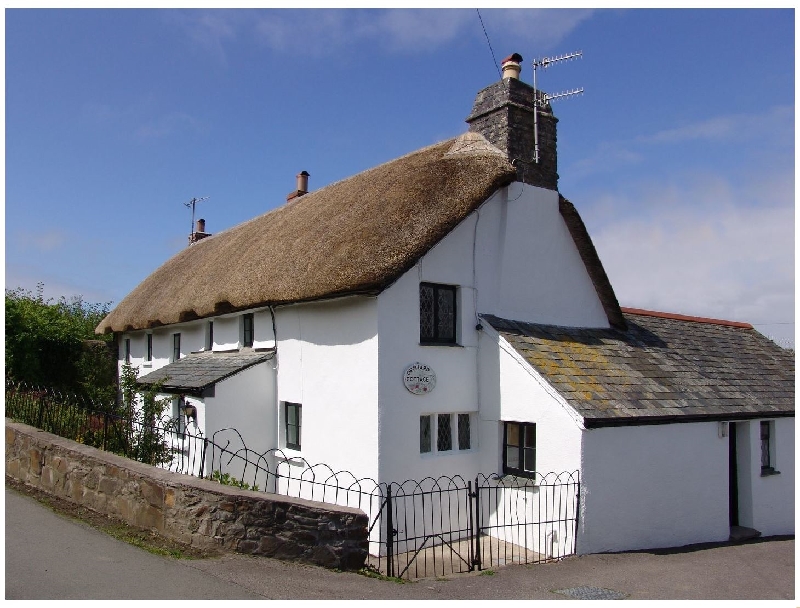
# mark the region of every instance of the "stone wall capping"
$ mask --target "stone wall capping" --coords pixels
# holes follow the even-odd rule
[[[6,419],[6,475],[51,494],[105,514],[116,516],[137,527],[151,530],[185,544],[274,557],[340,569],[359,569],[367,558],[367,515],[359,509],[222,485],[216,482],[176,473],[134,461]]]

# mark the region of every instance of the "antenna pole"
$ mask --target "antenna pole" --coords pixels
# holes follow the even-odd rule
[[[540,66],[543,70],[555,63],[580,58],[583,56],[581,51],[554,57],[545,57],[533,61],[534,114],[534,162],[538,164],[540,160],[539,142],[538,133],[538,116],[540,107],[544,104],[548,103],[553,100],[577,95],[583,92],[583,88],[571,90],[553,95],[539,92],[537,88],[537,70]]]
[[[203,201],[208,199],[210,197],[203,197],[201,198],[193,198],[189,201],[183,204],[188,208],[190,207],[192,211],[190,238],[194,236],[195,232],[194,230],[195,226],[195,210],[196,204]]]

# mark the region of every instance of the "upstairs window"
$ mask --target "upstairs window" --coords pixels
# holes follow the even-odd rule
[[[149,362],[152,361],[153,345],[153,335],[149,333],[146,336],[146,356],[145,360]]]
[[[206,351],[212,351],[214,342],[213,329],[213,321],[209,321],[207,325],[206,340]]]
[[[457,287],[430,283],[420,283],[420,344],[456,344],[456,324],[457,314],[456,295]]]
[[[503,473],[523,477],[533,477],[536,469],[536,423],[527,423],[505,422],[504,429]]]
[[[243,338],[243,347],[252,347],[254,340],[254,315],[250,313],[248,314],[244,314],[242,318]]]
[[[124,347],[125,352],[124,354],[125,358],[125,362],[126,364],[130,364],[131,356],[131,342],[129,338],[128,338],[126,339],[125,340],[125,349]]]
[[[181,334],[176,332],[173,336],[173,350],[172,361],[178,361],[181,357]]]

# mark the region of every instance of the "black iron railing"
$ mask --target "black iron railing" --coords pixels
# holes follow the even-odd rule
[[[145,420],[137,414],[121,413],[115,404],[99,406],[74,397],[49,390],[6,384],[6,416],[57,435],[179,473],[187,474],[249,489],[361,509],[369,516],[369,563],[388,576],[408,578],[428,577],[495,567],[510,563],[536,563],[575,554],[580,493],[578,472],[536,476],[532,479],[493,475],[478,475],[473,482],[457,475],[385,484],[288,455],[278,448],[259,453],[248,448],[236,428],[219,429],[207,438],[194,425],[169,417]]]

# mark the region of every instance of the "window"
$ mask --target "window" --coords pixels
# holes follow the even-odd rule
[[[420,416],[420,453],[427,453],[431,452],[432,446],[431,440],[432,426],[432,417],[429,415]]]
[[[458,446],[459,450],[465,450],[470,449],[471,445],[470,414],[458,414],[457,418],[458,424]]]
[[[181,334],[176,332],[173,336],[173,352],[172,361],[178,361],[181,357]]]
[[[301,411],[302,407],[300,404],[285,402],[285,427],[286,447],[292,449],[301,450]]]
[[[131,342],[129,338],[128,338],[126,339],[125,340],[125,363],[129,364],[131,359]]]
[[[774,436],[774,423],[769,421],[760,421],[760,428],[761,452],[761,476],[780,474],[775,470],[773,434]]]
[[[452,450],[452,441],[451,414],[439,414],[437,422],[437,452]]]
[[[446,452],[453,451],[456,445],[458,450],[468,450],[472,448],[471,433],[471,413],[461,413],[455,414],[446,413],[442,414],[428,414],[420,416],[420,453],[433,453],[433,437],[435,436],[436,452]]]
[[[251,313],[242,316],[243,338],[243,347],[252,347],[254,340],[254,315]]]
[[[212,351],[214,342],[213,333],[213,321],[209,321],[207,325],[206,340],[206,351]]]
[[[420,283],[420,344],[456,344],[456,287],[429,283]]]
[[[503,473],[513,475],[525,477],[532,477],[536,469],[536,423],[527,423],[505,422],[504,427]]]
[[[149,333],[146,336],[146,361],[152,361],[153,343],[153,335]]]

